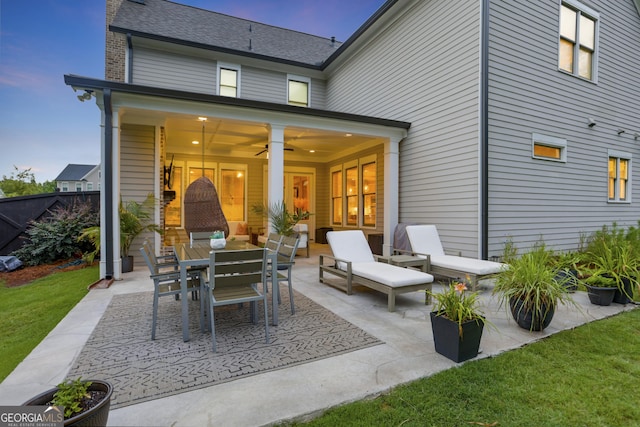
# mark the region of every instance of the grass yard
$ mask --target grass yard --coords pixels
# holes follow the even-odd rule
[[[534,344],[487,359],[478,360],[396,388],[388,394],[372,400],[357,402],[329,410],[323,415],[304,425],[317,426],[470,426],[474,425],[493,426],[640,426],[640,311],[638,309],[556,334]]]
[[[17,287],[6,287],[4,283],[0,283],[0,347],[0,381],[4,380],[11,372],[67,314],[88,292],[87,287],[92,283],[98,280],[99,272],[98,266],[71,271],[55,273],[36,280],[29,284]]]

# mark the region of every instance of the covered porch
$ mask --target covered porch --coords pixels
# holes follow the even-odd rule
[[[410,124],[406,122],[286,105],[148,87],[70,76],[65,76],[66,83],[89,99],[94,99],[102,113],[102,166],[101,225],[103,234],[112,237],[102,241],[101,277],[122,279],[118,211],[119,200],[141,200],[151,192],[159,201],[154,219],[165,231],[165,240],[151,234],[140,237],[154,240],[158,252],[164,243],[172,243],[166,236],[184,237],[184,207],[182,200],[186,188],[196,177],[208,176],[217,188],[226,220],[246,223],[253,234],[267,231],[265,219],[250,209],[257,204],[271,205],[285,201],[291,209],[307,210],[312,213],[308,221],[309,235],[312,241],[318,228],[358,228],[383,237],[383,253],[390,253],[392,234],[398,221],[398,178],[400,141],[407,135]]]

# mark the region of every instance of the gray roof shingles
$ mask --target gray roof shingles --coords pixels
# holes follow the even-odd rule
[[[332,45],[331,39],[307,34],[201,9],[164,0],[145,0],[143,4],[134,1],[124,0],[111,26],[111,30],[155,37],[226,50],[230,50],[247,55],[257,55],[319,67],[342,43],[336,42]]]
[[[55,181],[80,181],[97,166],[95,165],[71,164],[68,164],[62,172],[56,177]]]

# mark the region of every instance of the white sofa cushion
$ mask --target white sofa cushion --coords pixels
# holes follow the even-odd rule
[[[242,240],[247,241],[250,239],[247,222],[242,221],[228,221],[229,231],[229,235],[227,239],[235,238],[237,240]],[[242,234],[237,234],[238,230],[238,225],[242,224],[246,226],[246,233]]]

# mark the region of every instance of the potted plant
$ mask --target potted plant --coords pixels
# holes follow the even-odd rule
[[[582,273],[579,266],[581,262],[582,258],[580,253],[569,251],[557,253],[551,257],[552,267],[556,268],[557,272],[557,280],[562,281],[570,292],[574,292],[578,290],[579,284],[579,278]]]
[[[64,426],[103,426],[107,424],[113,388],[109,382],[98,380],[83,380],[80,378],[60,383],[54,388],[46,391],[25,402],[22,406],[64,406]]]
[[[268,207],[261,205],[253,205],[252,210],[256,213],[262,215],[268,219],[274,231],[278,234],[288,236],[294,234],[294,226],[299,222],[308,219],[311,214],[309,212],[296,210],[292,213],[288,211],[287,207],[284,201],[279,203],[275,203]]]
[[[614,296],[613,302],[624,304],[629,303],[633,297],[633,289],[639,286],[640,255],[635,244],[630,239],[634,232],[626,233],[614,223],[613,227],[604,226],[592,235],[588,243],[585,257],[587,263],[596,276],[603,276],[613,279],[613,283],[617,289]]]
[[[122,260],[122,272],[129,272],[133,270],[133,256],[129,255],[129,251],[135,238],[145,231],[154,231],[162,234],[162,230],[158,225],[151,222],[152,215],[156,200],[152,194],[149,194],[143,202],[139,202],[132,200],[125,202],[121,201],[119,206],[120,226],[120,249]],[[94,250],[83,255],[83,257],[87,263],[91,264],[100,250],[100,226],[95,226],[84,229],[78,240],[87,240],[93,245]]]
[[[557,276],[558,268],[551,260],[552,251],[548,250],[543,243],[537,243],[532,250],[518,257],[515,252],[509,257],[509,261],[505,268],[496,275],[493,293],[499,295],[501,299],[501,304],[508,305],[510,312],[520,327],[534,331],[541,331],[549,325],[559,303],[570,303],[576,305],[565,286],[566,279]]]
[[[610,305],[613,301],[617,288],[615,280],[611,277],[601,274],[601,272],[593,272],[584,279],[584,283],[587,290],[590,302],[595,305],[606,306]]]
[[[221,249],[225,247],[226,245],[226,240],[224,235],[224,231],[215,231],[211,234],[210,239],[210,247],[213,249]]]
[[[434,308],[430,315],[435,348],[438,353],[456,362],[461,362],[477,356],[484,326],[486,319],[482,313],[478,311],[478,292],[466,293],[468,287],[462,282],[452,282],[446,291],[441,293],[428,292],[434,298]]]

